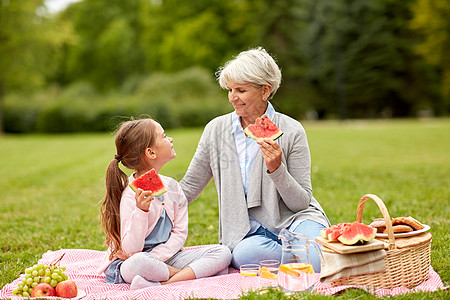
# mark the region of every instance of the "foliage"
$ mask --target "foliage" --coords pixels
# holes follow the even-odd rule
[[[165,128],[197,126],[203,126],[215,116],[228,112],[231,108],[225,96],[221,92],[210,74],[202,68],[190,68],[174,74],[155,73],[149,76],[135,77],[124,83],[120,92],[100,93],[89,82],[77,82],[64,89],[52,87],[28,97],[19,93],[9,95],[5,100],[4,127],[7,132],[21,133],[40,132],[79,132],[112,131],[123,117],[149,114],[160,122]]]
[[[342,114],[348,111],[348,117],[401,116],[416,114],[419,106],[424,104],[422,98],[432,92],[426,86],[419,84],[410,84],[423,77],[420,61],[413,54],[411,48],[411,31],[405,26],[410,18],[408,6],[412,1],[379,0],[375,1],[339,1],[303,1],[299,9],[299,19],[304,23],[299,45],[305,58],[306,68],[305,76],[329,99],[335,99],[335,106],[325,103],[326,107],[317,109],[326,109],[329,113]],[[429,101],[426,105],[433,107]]]
[[[194,65],[202,66],[212,73],[226,60],[240,51],[253,46],[262,45],[275,55],[283,71],[284,78],[278,106],[295,117],[303,116],[308,109],[317,111],[320,117],[331,117],[339,114],[351,117],[400,116],[414,115],[425,108],[440,113],[446,113],[446,106],[435,100],[437,89],[433,69],[417,56],[410,46],[417,38],[407,25],[411,17],[410,7],[414,1],[379,0],[375,1],[319,1],[301,0],[269,1],[205,1],[199,0],[186,2],[172,1],[131,1],[126,5],[119,1],[94,0],[76,3],[60,16],[71,20],[80,35],[80,46],[69,47],[69,53],[78,53],[74,60],[79,71],[68,69],[68,76],[73,80],[85,73],[100,89],[117,86],[132,75],[158,71],[176,72]],[[108,47],[101,42],[110,36],[113,31],[115,42]],[[123,64],[133,67],[127,68],[121,63],[125,59],[136,59]],[[123,25],[124,30],[117,28],[120,19]],[[92,64],[105,66],[101,68],[92,68]],[[90,17],[85,17],[87,11],[91,12]]]
[[[211,75],[225,62],[243,50],[261,45],[275,56],[283,72],[282,87],[277,95],[278,109],[296,118],[343,118],[415,116],[426,111],[430,114],[445,115],[450,111],[448,52],[450,41],[450,30],[446,16],[449,1],[341,0],[285,0],[281,1],[259,0],[195,0],[191,1],[159,0],[93,0],[76,2],[60,13],[49,15],[41,0],[25,0],[20,2],[4,0],[0,6],[0,69],[8,71],[0,73],[0,116],[2,116],[2,100],[10,94],[19,92],[30,98],[55,85],[64,90],[81,82],[90,84],[97,92],[100,98],[109,98],[118,91],[132,87],[134,81],[162,73],[175,76],[178,72],[196,67],[204,68]],[[166,115],[171,108],[161,106],[159,110]],[[57,107],[67,105],[63,102],[55,105],[54,111],[63,111]],[[120,105],[133,107],[133,100],[123,99],[131,103]],[[216,111],[206,106],[205,111]],[[170,126],[177,126],[178,119]],[[205,123],[202,119],[194,124]]]
[[[416,51],[420,54],[431,64],[437,67],[442,73],[442,82],[441,89],[443,97],[445,97],[447,107],[450,107],[450,58],[448,54],[450,51],[450,21],[448,17],[450,14],[450,2],[445,0],[419,0],[411,7],[415,17],[410,21],[410,26],[422,34],[424,38],[416,47]]]
[[[315,198],[321,203],[332,223],[347,222],[355,219],[357,200],[365,193],[375,193],[384,200],[391,216],[411,215],[431,226],[433,237],[431,257],[431,264],[441,277],[446,287],[450,282],[449,261],[450,257],[448,205],[450,161],[448,132],[450,128],[450,119],[426,121],[372,121],[303,123],[308,135],[312,158],[312,180]],[[0,178],[0,188],[3,192],[0,204],[0,287],[16,279],[26,267],[35,264],[45,252],[68,248],[105,250],[104,237],[100,230],[98,203],[104,194],[104,176],[107,165],[115,153],[113,135],[104,133],[41,135],[6,135],[1,138],[0,159],[3,174]],[[217,195],[212,181],[195,201],[189,205],[189,235],[186,246],[218,242],[218,216]],[[168,135],[173,137],[177,158],[165,165],[161,172],[178,180],[182,178],[189,164],[202,132],[202,128],[167,130]],[[291,299],[310,298],[343,299],[376,298],[361,290],[352,290],[333,297],[294,295]],[[423,293],[399,296],[394,299],[448,299],[449,291],[433,293]],[[366,202],[363,222],[368,222],[381,215],[374,202]],[[285,295],[274,293],[263,296],[249,296],[243,299],[286,299]]]
[[[70,39],[70,26],[65,22],[60,22],[56,24],[50,19],[46,19],[46,13],[42,0],[27,0],[25,1],[3,1],[0,7],[0,71],[0,88],[1,86],[0,95],[15,90],[29,91],[37,87],[42,87],[46,82],[47,77],[56,71],[52,63],[53,57],[59,50],[59,46],[65,41]]]
[[[55,80],[61,84],[65,84],[81,80],[86,80],[93,83],[98,88],[103,90],[120,86],[126,78],[134,74],[142,74],[145,58],[139,45],[139,21],[137,17],[141,9],[141,5],[144,1],[135,0],[129,1],[119,1],[91,0],[77,3],[68,7],[68,9],[56,17],[56,23],[70,21],[73,27],[76,37],[76,43],[66,43],[62,58],[59,62],[59,77]]]
[[[64,24],[60,24],[60,32],[56,34],[51,22],[47,22],[45,18],[45,9],[42,5],[43,0],[29,0],[25,1],[3,1],[0,5],[0,115],[0,133],[2,132],[3,100],[5,95],[11,92],[19,90],[25,92],[29,92],[46,84],[46,78],[55,71],[51,65],[52,56],[57,50],[59,43],[67,37],[64,30],[65,28]]]

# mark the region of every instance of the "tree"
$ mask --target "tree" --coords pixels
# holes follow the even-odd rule
[[[256,13],[261,5],[259,1],[251,0],[244,1],[200,0],[184,1],[168,0],[158,4],[146,6],[147,10],[142,12],[143,27],[142,44],[146,52],[147,69],[151,72],[155,70],[173,72],[195,65],[207,68],[213,72],[224,62],[240,51],[257,45],[259,24]]]
[[[56,28],[49,17],[45,8],[42,0],[27,0],[25,1],[4,1],[0,6],[0,71],[0,114],[0,132],[2,132],[3,116],[2,108],[4,96],[8,93],[18,91],[25,93],[30,92],[45,85],[56,69],[54,58],[59,51],[59,47],[69,34],[65,25]]]
[[[442,73],[441,94],[444,99],[447,112],[450,108],[450,20],[450,2],[446,0],[418,0],[412,7],[413,17],[410,23],[411,28],[418,31],[423,37],[423,40],[416,46],[415,50],[424,57],[426,61],[437,68]]]
[[[0,74],[0,93],[51,83],[55,83],[64,87],[82,81],[102,92],[120,89],[132,93],[152,73],[175,73],[194,66],[206,68],[212,76],[219,66],[241,51],[261,45],[275,56],[283,72],[282,88],[273,104],[280,110],[298,118],[311,108],[318,111],[320,116],[371,117],[383,115],[402,116],[410,115],[433,102],[439,80],[432,80],[438,67],[446,77],[448,66],[448,21],[440,15],[436,26],[426,27],[433,19],[436,9],[418,7],[414,13],[417,20],[408,25],[412,17],[410,7],[416,0],[399,1],[393,0],[360,1],[356,0],[285,0],[281,1],[261,0],[193,0],[189,1],[167,0],[91,0],[74,3],[54,17],[49,18],[38,8],[42,1],[29,0],[19,7],[11,1],[3,1],[1,16],[3,25],[0,29],[0,68],[13,70],[19,76]],[[415,53],[411,45],[418,40],[419,30],[426,38]],[[436,7],[444,12],[448,5],[445,1],[432,0]],[[21,18],[10,16],[20,10]],[[419,1],[417,5],[424,5],[425,1]],[[444,88],[450,86],[445,80]],[[25,72],[24,61],[28,66]]]
[[[59,83],[64,85],[77,81],[88,81],[94,83],[96,87],[105,90],[117,87],[131,75],[144,73],[145,59],[139,41],[141,32],[139,15],[143,5],[147,5],[148,1],[136,0],[123,1],[113,0],[92,0],[74,3],[57,17],[58,23],[70,22],[77,39],[65,44],[64,54],[59,63],[60,74],[57,79]]]

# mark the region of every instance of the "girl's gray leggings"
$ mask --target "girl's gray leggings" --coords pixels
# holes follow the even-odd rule
[[[178,269],[183,269],[189,266],[193,271],[197,278],[209,277],[220,273],[226,271],[231,261],[231,253],[228,247],[221,245],[213,245],[195,249],[184,249],[178,252],[164,263],[152,257],[149,252],[140,252],[133,255],[122,263],[120,269],[121,275],[126,282],[130,283],[136,275],[140,275],[147,280],[157,282],[169,280],[169,272],[166,264]]]

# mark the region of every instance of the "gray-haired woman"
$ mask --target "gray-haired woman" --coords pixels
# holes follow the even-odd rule
[[[312,239],[319,235],[321,229],[329,226],[329,222],[322,208],[312,195],[310,172],[310,154],[305,131],[299,122],[283,114],[276,112],[270,102],[280,85],[281,79],[281,71],[272,57],[262,47],[242,52],[234,59],[226,63],[216,74],[221,87],[228,90],[228,98],[235,111],[212,120],[205,127],[194,156],[184,177],[180,183],[189,203],[195,200],[213,176],[218,195],[219,207],[219,242],[229,247],[233,253],[232,264],[237,269],[241,264],[256,263],[266,259],[281,259],[281,243],[277,236],[282,228],[307,235]],[[243,128],[252,123],[264,113],[285,133],[275,141],[266,139],[258,143],[245,135]],[[312,256],[311,260],[316,271],[320,271],[320,261],[317,254]]]

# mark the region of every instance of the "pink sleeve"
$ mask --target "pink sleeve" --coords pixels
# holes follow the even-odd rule
[[[169,239],[164,243],[157,246],[150,252],[153,257],[159,260],[164,262],[171,257],[182,248],[187,238],[188,234],[188,215],[187,200],[178,183],[175,181],[176,185],[174,193],[170,193],[170,197],[176,197],[176,199],[171,199],[174,207],[167,207],[165,208],[168,215],[171,219],[173,226]]]
[[[131,254],[135,252],[139,252],[143,250],[146,237],[154,228],[161,214],[162,207],[155,205],[151,205],[149,211],[150,212],[144,212],[136,206],[135,194],[128,186],[122,196],[120,208],[121,225],[121,229],[122,251],[128,254]]]

